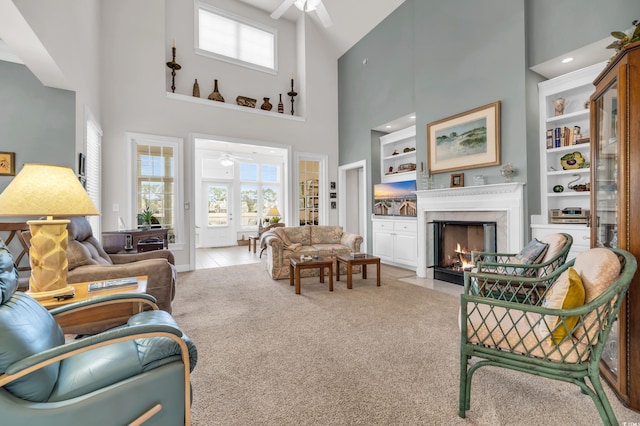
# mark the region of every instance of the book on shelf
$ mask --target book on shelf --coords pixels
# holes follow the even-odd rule
[[[552,129],[547,129],[546,134],[546,148],[549,149],[554,148],[554,130]]]
[[[588,142],[589,137],[581,136],[579,127],[575,126],[573,129],[566,127],[557,127],[553,129],[548,129],[546,135],[546,145],[548,149],[553,148],[557,148],[575,145],[581,143]]]

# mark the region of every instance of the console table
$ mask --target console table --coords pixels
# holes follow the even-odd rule
[[[102,244],[106,253],[111,254],[126,252],[132,252],[168,249],[168,240],[167,238],[168,230],[160,228],[154,229],[147,229],[103,232],[102,235]],[[131,248],[126,248],[127,238],[131,238]],[[144,244],[152,240],[154,244]]]

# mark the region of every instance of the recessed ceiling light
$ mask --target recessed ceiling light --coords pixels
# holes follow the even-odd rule
[[[416,117],[417,116],[414,115],[410,116],[410,119],[415,119]]]
[[[391,125],[386,125],[387,130],[388,129],[392,127]]]
[[[568,63],[572,62],[575,59],[571,57],[566,57],[568,58],[563,59],[561,62],[565,64]]]

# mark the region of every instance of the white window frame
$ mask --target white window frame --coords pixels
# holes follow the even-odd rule
[[[284,206],[284,188],[283,184],[284,176],[284,165],[269,162],[253,161],[238,161],[238,167],[243,164],[255,164],[257,167],[257,178],[255,181],[245,180],[241,180],[240,173],[238,169],[238,192],[240,203],[238,203],[239,214],[241,217],[241,193],[242,185],[255,185],[257,188],[257,203],[258,207],[257,216],[258,222],[256,226],[240,226],[241,230],[255,229],[263,222],[266,217],[263,217],[261,208],[264,206],[264,186],[270,186],[277,187],[278,194],[276,202],[276,206],[280,213],[281,220],[284,224],[287,212]],[[278,182],[263,181],[263,166],[270,166],[278,168]]]
[[[214,7],[202,1],[194,0],[194,49],[196,54],[234,64],[275,75],[278,71],[278,33],[276,29]],[[201,9],[210,13],[216,14],[234,21],[240,24],[252,27],[269,33],[273,35],[273,55],[274,59],[273,68],[263,66],[232,57],[216,53],[200,48],[199,43],[200,21],[199,13]]]
[[[94,203],[98,211],[102,211],[101,205],[102,171],[102,162],[101,149],[103,132],[99,124],[89,109],[85,107],[85,150],[86,154],[85,163],[85,175],[87,192]],[[88,219],[92,229],[93,234],[97,236],[101,235],[101,223],[100,216],[89,216]]]
[[[127,143],[129,147],[129,162],[131,174],[130,197],[130,210],[127,218],[132,221],[132,229],[137,228],[137,213],[136,209],[138,193],[137,192],[137,145],[152,145],[173,148],[175,173],[174,180],[174,225],[175,243],[169,246],[177,250],[182,248],[187,238],[185,234],[186,230],[184,226],[184,198],[183,194],[184,182],[183,157],[183,139],[148,134],[132,133],[127,132],[126,137]]]

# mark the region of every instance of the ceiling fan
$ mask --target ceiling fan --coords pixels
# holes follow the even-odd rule
[[[333,23],[322,0],[283,0],[282,4],[270,15],[274,19],[278,19],[288,10],[290,6],[295,5],[299,10],[308,12],[315,11],[318,17],[325,28],[332,26]]]
[[[234,160],[238,160],[251,161],[253,160],[253,158],[244,156],[237,155],[225,152],[221,154],[221,156],[217,158],[217,159],[222,166],[227,167],[231,166],[234,164]]]

